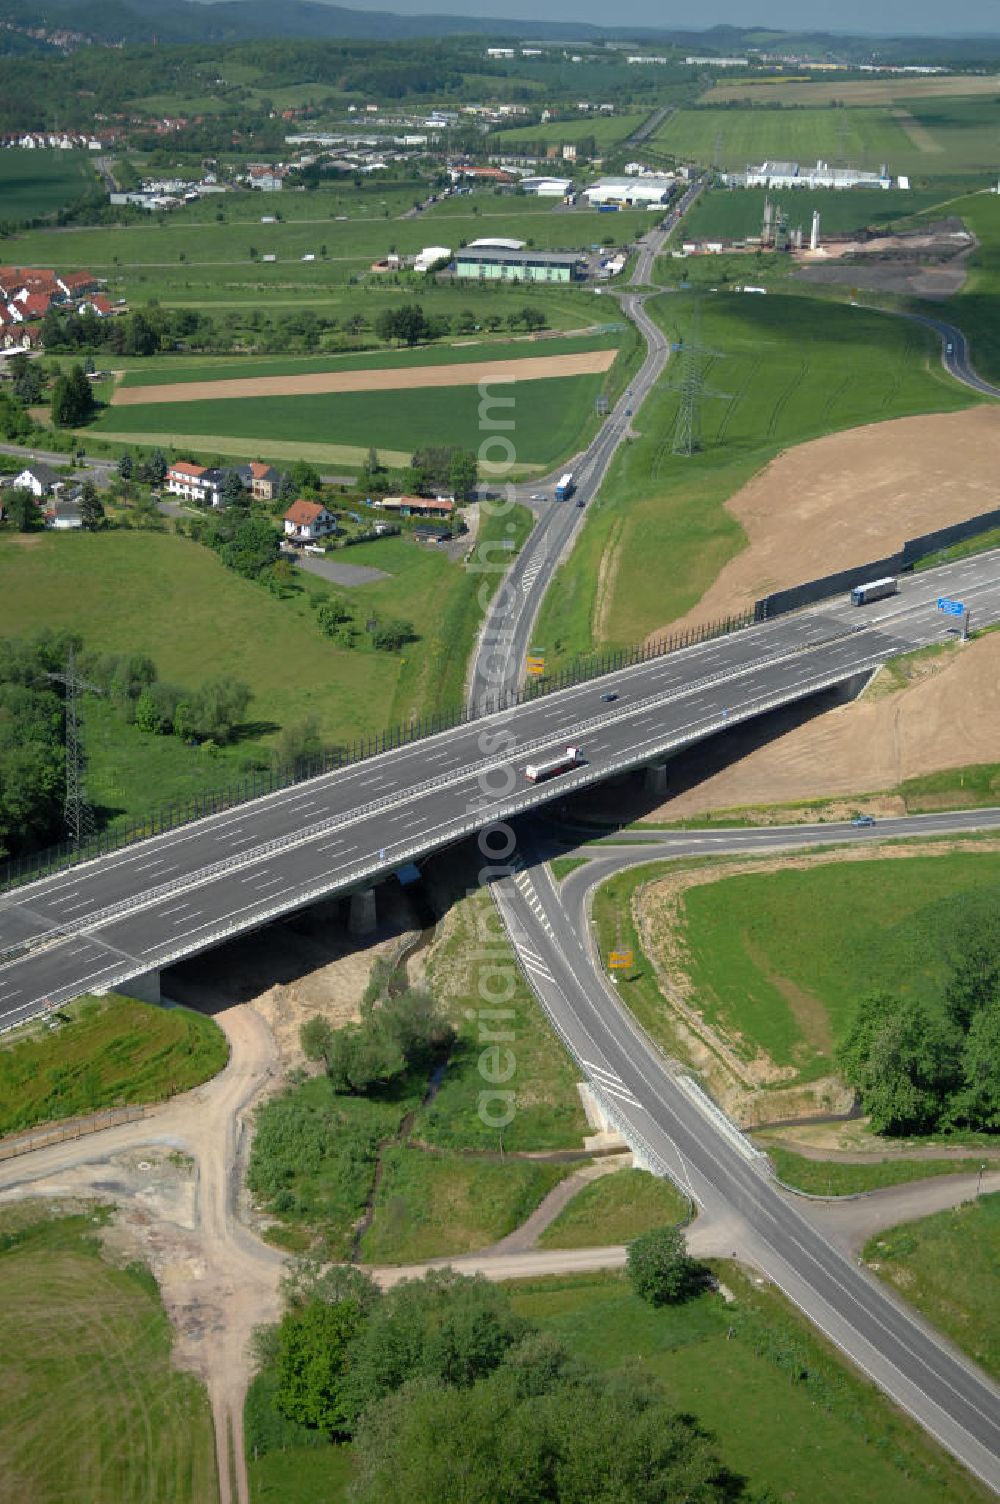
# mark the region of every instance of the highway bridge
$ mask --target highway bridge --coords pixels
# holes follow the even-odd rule
[[[463,837],[629,768],[663,765],[672,753],[734,724],[863,676],[896,655],[949,637],[957,623],[936,609],[938,596],[961,597],[978,625],[1000,620],[1000,555],[990,553],[903,580],[901,595],[857,609],[845,601],[785,616],[523,703],[187,825],[9,892],[0,899],[0,1027],[10,1027],[87,990],[103,990],[132,980],[331,894],[356,891]],[[535,786],[525,776],[526,765],[571,745],[583,749],[579,767]],[[493,846],[499,861],[506,856],[501,833]]]

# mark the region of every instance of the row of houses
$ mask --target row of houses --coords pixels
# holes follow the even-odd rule
[[[29,348],[38,343],[37,329],[31,330],[54,307],[69,307],[81,312],[89,312],[100,318],[111,317],[115,310],[110,298],[100,290],[100,282],[88,271],[58,273],[51,269],[0,266],[0,342],[6,348]]]
[[[4,487],[25,489],[31,493],[47,527],[57,530],[73,530],[82,528],[81,502],[82,488],[79,482],[60,474],[42,462],[35,462],[14,476],[3,480]],[[4,515],[4,509],[0,498],[0,521]]]
[[[228,467],[207,467],[186,461],[177,461],[168,468],[165,479],[165,488],[168,493],[202,506],[217,508],[223,505],[223,492],[228,476],[234,473],[239,477],[245,490],[249,491],[254,499],[271,503],[277,498],[281,477],[277,470],[260,462],[254,462]]]

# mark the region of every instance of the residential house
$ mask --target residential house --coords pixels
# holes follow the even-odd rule
[[[236,467],[245,488],[249,490],[254,499],[269,502],[276,500],[281,478],[279,472],[272,467],[259,462],[251,462],[247,464]]]
[[[289,508],[284,516],[284,531],[286,539],[294,542],[309,543],[337,532],[336,518],[321,504],[298,498]]]
[[[169,493],[204,506],[220,507],[222,503],[222,491],[226,472],[184,461],[177,461],[168,468],[165,481],[165,489]]]
[[[97,280],[88,270],[70,273],[63,273],[57,276],[56,282],[64,297],[69,300],[73,300],[97,291],[99,285]]]
[[[15,476],[12,483],[14,487],[27,489],[39,500],[62,488],[64,483],[58,474],[47,465],[36,461]]]
[[[82,313],[91,312],[97,317],[102,319],[113,315],[114,307],[111,300],[106,294],[95,293],[82,301],[78,306],[78,312]]]
[[[250,188],[268,192],[278,191],[282,189],[287,170],[280,167],[273,168],[266,165],[251,165],[248,170],[247,178]]]
[[[7,306],[9,313],[17,324],[43,318],[49,309],[52,299],[46,292],[31,292],[23,288]]]
[[[54,530],[76,530],[82,528],[82,490],[78,486],[67,497],[57,496],[45,505],[45,516],[46,526]]]
[[[445,543],[452,537],[452,530],[448,525],[420,524],[413,529],[412,536],[415,542],[433,545]]]
[[[454,499],[445,497],[429,498],[405,495],[396,497],[383,497],[374,499],[371,504],[377,508],[394,512],[401,516],[424,516],[444,519],[451,517],[454,510]]]

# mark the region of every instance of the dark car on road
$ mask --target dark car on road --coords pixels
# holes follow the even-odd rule
[[[866,814],[857,814],[852,817],[851,825],[861,827],[869,827],[874,826],[876,822],[873,816]]]

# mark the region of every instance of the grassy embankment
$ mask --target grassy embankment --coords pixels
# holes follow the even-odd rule
[[[941,854],[853,861],[820,861],[796,870],[742,873],[685,889],[679,940],[694,1003],[709,1024],[741,1058],[749,1060],[762,1053],[776,1065],[794,1071],[793,1082],[811,1082],[833,1071],[835,1043],[847,1029],[855,999],[872,988],[933,999],[946,978],[948,943],[957,919],[988,903],[1000,878],[1000,858],[994,852]],[[678,1049],[665,1002],[631,916],[636,891],[672,869],[653,863],[612,877],[595,895],[594,916],[601,951],[616,947],[618,938],[635,949],[636,967],[620,977],[620,996],[654,1037],[668,1049]],[[826,1175],[826,1167],[798,1171],[797,1185],[805,1174]]]
[[[976,1173],[983,1162],[979,1159],[934,1159],[914,1157],[902,1159],[890,1159],[864,1164],[817,1160],[798,1154],[782,1145],[761,1138],[779,1178],[786,1184],[813,1195],[822,1196],[852,1195],[943,1175]]]
[[[102,1108],[158,1101],[205,1082],[225,1066],[228,1056],[228,1041],[213,1020],[183,1008],[164,1009],[110,993],[106,998],[82,998],[60,1010],[61,1026],[56,1033],[42,1025],[0,1040],[0,1135],[15,1133],[39,1124],[86,1114]]]
[[[687,1221],[691,1213],[689,1202],[669,1181],[638,1169],[623,1169],[604,1175],[579,1192],[539,1237],[539,1246],[547,1249],[597,1247],[626,1243],[652,1227],[680,1224]]]
[[[93,1504],[97,1500],[171,1500],[173,1504],[213,1504],[218,1495],[213,1428],[204,1386],[171,1364],[172,1333],[154,1281],[144,1266],[116,1269],[102,1259],[95,1225],[106,1219],[105,1211],[56,1219],[38,1202],[6,1207],[0,1215],[0,1350],[3,1354],[3,1405],[0,1417],[0,1453],[3,1463],[0,1497],[40,1504]]]
[[[222,786],[240,776],[248,759],[269,758],[280,730],[315,715],[323,744],[349,743],[409,718],[461,703],[466,664],[481,617],[477,594],[483,577],[440,551],[416,546],[406,538],[388,538],[355,547],[342,556],[353,564],[375,566],[390,577],[350,589],[348,600],[381,618],[399,617],[411,620],[419,638],[398,654],[338,646],[321,636],[308,601],[331,588],[313,576],[301,576],[301,590],[282,600],[228,571],[210,550],[173,535],[129,531],[0,537],[0,592],[7,606],[6,630],[23,634],[40,627],[71,628],[93,650],[121,651],[126,623],[129,650],[152,657],[163,680],[192,687],[213,678],[243,680],[253,692],[249,721],[232,747],[189,748],[173,737],[150,737],[123,723],[108,703],[88,696],[83,713],[90,797],[110,823],[140,820],[160,806]],[[527,511],[518,507],[507,518],[489,517],[476,544],[476,557],[499,537],[521,545],[531,523]]]
[[[389,1091],[365,1099],[335,1095],[324,1076],[295,1088],[286,1099],[262,1108],[250,1176],[251,1185],[281,1186],[287,1193],[268,1205],[280,1220],[271,1238],[296,1250],[318,1245],[329,1257],[342,1257],[352,1244],[352,1228],[372,1192],[379,1146],[394,1138],[407,1114],[414,1114],[406,1142],[386,1148],[371,1227],[360,1248],[365,1262],[402,1263],[489,1246],[521,1223],[552,1186],[574,1167],[517,1159],[516,1151],[579,1147],[587,1128],[576,1090],[577,1073],[521,979],[506,939],[493,939],[495,924],[488,895],[480,891],[458,901],[448,914],[446,936],[436,944],[428,963],[427,982],[458,1032],[437,1092],[424,1106],[427,1076],[411,1077]],[[503,1024],[516,1069],[502,1089],[514,1091],[514,1117],[501,1134],[479,1116],[484,1093],[494,1089],[482,1075],[479,1009],[501,1006],[484,1001],[480,984],[494,992],[509,975],[513,990],[501,1005],[512,1014]],[[504,1105],[491,1098],[486,1113],[496,1116]],[[482,1027],[497,1028],[489,1017]]]
[[[1000,1245],[1000,1194],[991,1194],[947,1211],[879,1233],[866,1245],[864,1259],[928,1319],[996,1379],[1000,1379],[1000,1282],[997,1277],[997,1250]]]
[[[705,396],[702,407],[703,450],[683,458],[670,452],[678,405],[675,362],[633,420],[640,437],[621,447],[569,560],[561,566],[543,605],[534,639],[553,668],[594,649],[631,645],[687,612],[744,542],[743,531],[725,509],[725,502],[778,452],[794,444],[861,424],[934,410],[953,410],[969,405],[970,395],[943,375],[935,358],[937,342],[924,330],[869,311],[787,294],[779,289],[766,297],[714,296],[661,298],[647,305],[674,340],[691,336],[693,308],[701,308],[700,341],[717,355],[708,360],[707,387],[725,396]],[[808,344],[800,338],[804,324],[811,330]]]

